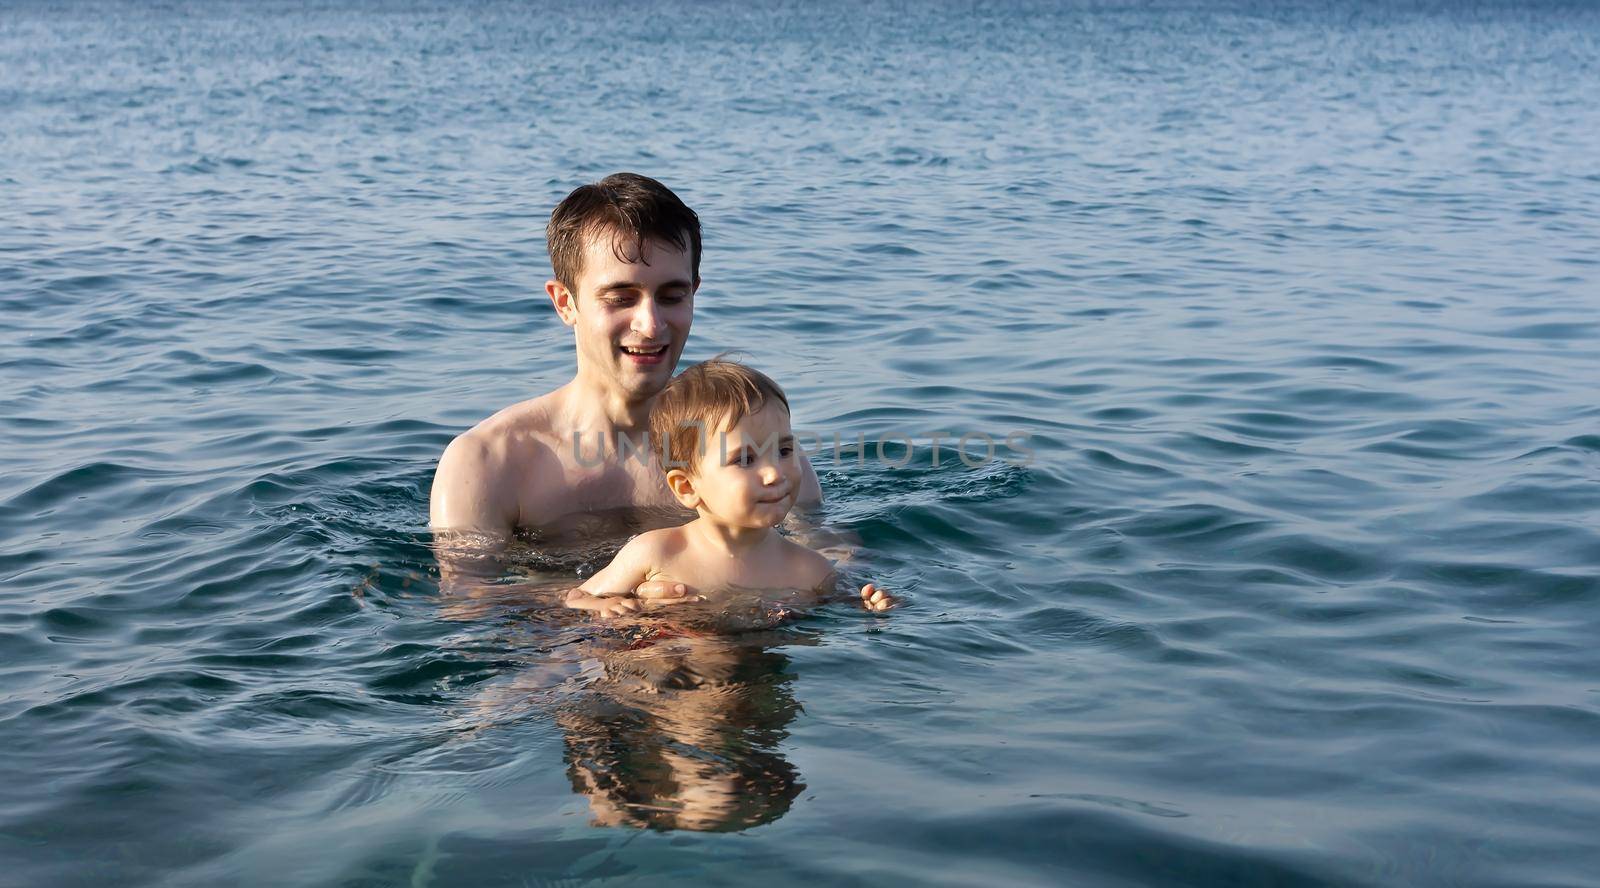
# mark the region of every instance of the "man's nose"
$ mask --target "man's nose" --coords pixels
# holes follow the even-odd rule
[[[646,296],[637,303],[630,326],[631,330],[648,339],[653,340],[660,334],[662,326],[654,299]]]

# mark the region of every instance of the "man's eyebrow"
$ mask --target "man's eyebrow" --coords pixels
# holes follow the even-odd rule
[[[596,292],[609,292],[623,290],[642,290],[647,288],[642,282],[630,280],[608,282],[597,287]],[[689,281],[684,279],[675,279],[664,282],[661,286],[661,290],[674,287],[689,288],[691,285]]]

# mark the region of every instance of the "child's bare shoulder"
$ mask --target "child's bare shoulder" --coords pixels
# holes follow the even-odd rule
[[[634,556],[669,556],[682,551],[687,544],[688,539],[683,526],[649,530],[635,536],[624,546],[622,551]]]
[[[797,581],[796,585],[802,588],[814,588],[823,584],[836,572],[832,561],[814,550],[785,539],[784,544],[784,556],[787,569]]]
[[[689,540],[682,527],[671,527],[647,531],[634,536],[615,556],[614,563],[626,565],[628,569],[647,575],[671,562],[685,551]]]

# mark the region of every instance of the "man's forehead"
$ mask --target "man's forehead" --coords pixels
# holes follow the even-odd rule
[[[593,228],[583,235],[583,251],[586,268],[607,264],[612,261],[630,265],[638,264],[649,265],[663,264],[672,265],[679,257],[686,266],[691,259],[687,245],[681,248],[660,238],[642,237],[637,233],[611,226]]]

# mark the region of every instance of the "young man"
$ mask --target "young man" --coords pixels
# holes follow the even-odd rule
[[[572,515],[626,507],[677,507],[654,460],[621,455],[616,447],[619,432],[642,445],[652,401],[671,378],[691,327],[695,295],[700,283],[701,230],[697,215],[661,183],[638,174],[620,173],[574,190],[553,212],[546,233],[555,278],[544,286],[558,316],[574,333],[578,368],[572,381],[550,393],[505,408],[456,438],[442,455],[432,488],[430,523],[438,536],[471,541],[474,552],[501,546],[518,529],[550,525]],[[803,459],[799,503],[820,503],[821,491],[809,462]],[[671,598],[673,590],[663,584],[644,584],[640,594]]]

